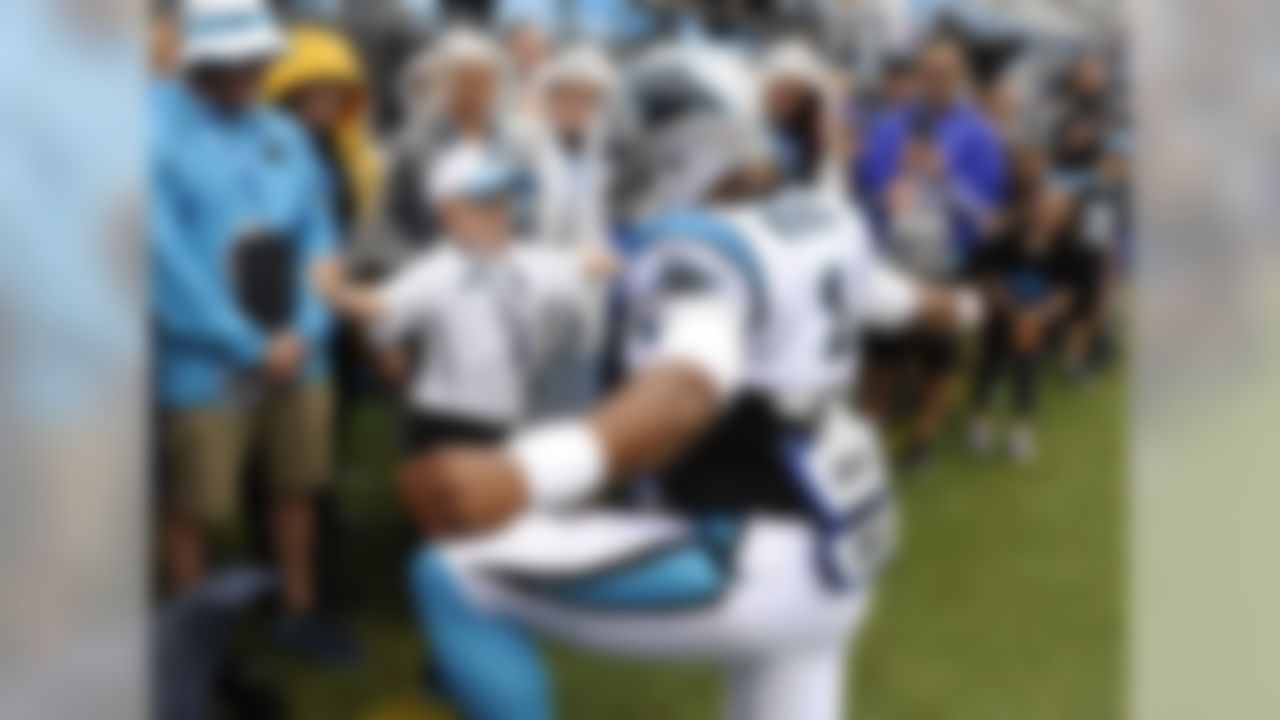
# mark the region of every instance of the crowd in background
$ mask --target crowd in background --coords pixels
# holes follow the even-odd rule
[[[267,13],[253,0],[193,0],[155,14],[151,234],[162,563],[166,593],[196,588],[210,574],[210,529],[244,517],[243,479],[267,486],[263,511],[281,585],[280,641],[316,659],[341,663],[359,654],[353,642],[323,615],[314,562],[323,529],[316,505],[328,485],[362,470],[345,439],[356,404],[370,401],[394,408],[403,421],[406,452],[454,439],[492,440],[535,415],[584,407],[608,379],[610,280],[627,255],[628,185],[644,162],[619,151],[615,117],[629,59],[660,40],[732,45],[754,58],[779,159],[781,181],[842,194],[865,211],[881,251],[931,281],[981,286],[988,318],[975,338],[918,333],[867,338],[862,404],[891,437],[906,477],[928,466],[943,435],[959,421],[974,451],[1034,461],[1041,385],[1051,371],[1084,385],[1109,360],[1127,232],[1127,129],[1120,58],[1109,47],[1067,47],[1036,36],[991,35],[946,18],[908,37],[871,31],[858,3],[601,0],[594,2],[369,2],[339,23],[316,20],[324,2],[276,8],[295,21],[282,31],[270,20],[239,43],[216,43],[218,12]],[[451,290],[469,283],[487,288],[481,301]],[[472,266],[474,253],[502,259]]]

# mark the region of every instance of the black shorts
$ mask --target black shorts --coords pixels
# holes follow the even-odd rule
[[[507,437],[509,430],[506,426],[486,421],[480,421],[453,414],[416,411],[409,412],[404,425],[404,444],[406,455],[421,455],[445,445],[496,445]]]
[[[958,366],[960,357],[960,340],[952,334],[918,330],[892,334],[873,334],[868,337],[866,349],[869,360],[877,367],[893,370],[918,367],[928,374],[944,374],[952,371]]]
[[[1092,248],[1082,248],[1080,252],[1079,267],[1073,278],[1071,285],[1072,301],[1067,315],[1069,320],[1086,320],[1095,316],[1099,310],[1106,287],[1106,280],[1108,264],[1106,253],[1102,249]]]

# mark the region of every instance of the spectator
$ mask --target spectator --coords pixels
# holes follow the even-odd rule
[[[1051,334],[1072,313],[1081,261],[1075,237],[1074,207],[1070,196],[1047,186],[1031,195],[1025,217],[983,248],[976,258],[976,272],[985,292],[990,315],[982,339],[975,380],[974,413],[970,427],[970,442],[976,452],[989,452],[995,445],[995,429],[990,413],[994,391],[1006,378],[1013,388],[1013,418],[1008,438],[1010,451],[1014,458],[1029,463],[1038,453],[1033,419],[1037,403],[1038,374]]]
[[[800,41],[789,41],[777,45],[764,60],[763,67],[763,104],[774,134],[786,181],[807,185],[821,185],[836,193],[845,194],[842,167],[847,160],[845,149],[848,143],[841,133],[836,81],[833,69],[814,51]]]
[[[970,100],[968,74],[964,52],[957,41],[943,36],[929,40],[920,51],[918,62],[919,98],[902,107],[890,107],[873,121],[858,168],[859,184],[866,196],[876,223],[883,232],[887,218],[887,199],[902,173],[907,147],[914,129],[927,126],[934,130],[929,164],[947,189],[952,240],[962,258],[979,243],[990,213],[1001,198],[1005,177],[1005,160],[996,130]]]
[[[186,5],[182,79],[158,89],[153,108],[151,227],[154,313],[158,322],[156,393],[161,413],[161,446],[168,464],[163,550],[167,575],[175,591],[193,587],[207,574],[210,531],[236,518],[240,472],[250,448],[260,448],[271,488],[268,520],[282,576],[283,612],[276,629],[281,642],[318,660],[338,662],[354,657],[350,643],[320,618],[315,573],[315,498],[330,474],[331,397],[325,349],[329,340],[329,317],[320,301],[301,280],[312,262],[332,250],[336,237],[328,185],[310,143],[298,125],[257,101],[266,65],[284,47],[280,31],[261,0],[192,0]]]
[[[1106,64],[1100,56],[1089,52],[1078,57],[1068,70],[1056,103],[1055,116],[1050,124],[1050,152],[1055,172],[1072,185],[1086,183],[1099,170],[1111,147],[1111,142],[1116,134],[1118,118],[1111,102]]]
[[[934,37],[923,46],[916,63],[919,95],[900,106],[887,106],[873,123],[858,168],[860,183],[881,238],[915,271],[940,282],[957,281],[992,220],[1004,188],[1005,158],[996,129],[971,102],[965,57],[961,45],[949,37]],[[956,337],[915,333],[904,338],[879,338],[873,345],[867,385],[868,411],[885,421],[894,399],[903,394],[914,399],[904,459],[910,469],[928,461],[949,409],[958,358]],[[904,393],[897,386],[907,383]]]
[[[501,114],[502,104],[508,97],[504,83],[504,65],[501,49],[484,34],[461,27],[447,32],[431,49],[411,62],[404,86],[412,107],[408,118],[392,144],[386,197],[367,249],[379,264],[399,265],[408,256],[426,247],[437,238],[438,222],[429,203],[424,201],[430,182],[430,172],[443,149],[456,142],[478,142],[505,149],[512,143],[510,121]]]
[[[540,92],[537,81],[555,51],[554,41],[549,28],[543,23],[532,18],[515,16],[502,20],[500,36],[504,55],[508,61],[511,96],[506,103],[507,109],[519,116],[536,116],[539,112]]]
[[[614,80],[612,65],[607,58],[592,48],[585,46],[562,51],[538,78],[540,116],[525,130],[537,194],[534,236],[538,240],[572,248],[607,245],[609,233],[607,195],[611,182],[606,132],[607,107]]]
[[[318,26],[301,26],[290,32],[287,52],[273,63],[265,82],[265,96],[282,107],[302,125],[324,167],[330,206],[335,209],[341,231],[339,242],[346,247],[368,221],[378,199],[379,170],[375,147],[368,133],[367,101],[370,96],[360,63],[349,43],[342,36]],[[336,393],[335,447],[341,447],[342,429],[354,408],[363,384],[367,355],[354,329],[342,324],[335,330],[331,351]]]
[[[874,335],[870,349],[870,369],[867,388],[869,410],[877,417],[886,418],[899,397],[906,395],[910,400],[904,463],[906,471],[916,470],[930,459],[935,441],[945,423],[961,354],[956,336],[920,327],[898,335]],[[953,282],[959,275],[961,261],[950,233],[948,187],[936,167],[935,129],[927,123],[928,115],[920,117],[904,147],[901,174],[886,196],[886,249],[905,271],[933,283]]]
[[[583,263],[577,255],[513,242],[510,210],[519,172],[485,144],[465,143],[442,154],[432,175],[431,197],[448,238],[421,256],[388,281],[371,291],[351,282],[337,262],[326,263],[316,275],[316,285],[335,308],[366,326],[380,344],[397,345],[416,333],[425,334],[427,347],[411,382],[406,443],[409,452],[421,454],[444,442],[494,442],[528,417],[530,396],[539,370],[560,339],[553,329],[558,317],[578,311],[583,305],[578,295],[586,287]],[[590,269],[606,266],[592,259]]]
[[[542,73],[537,84],[541,112],[530,130],[528,151],[536,200],[532,237],[536,242],[574,252],[608,253],[610,246],[610,190],[614,179],[606,129],[608,108],[614,83],[613,68],[607,57],[592,47],[584,46],[561,52]],[[563,413],[584,408],[595,397],[606,330],[606,289],[602,286],[584,295],[583,325],[572,329],[573,338],[560,349],[561,356],[551,363],[551,374],[542,380],[534,405],[540,413]]]
[[[288,50],[271,67],[265,81],[265,96],[291,114],[304,128],[322,161],[332,190],[330,196],[347,240],[374,208],[377,199],[379,175],[376,150],[367,128],[367,85],[360,62],[351,46],[341,35],[318,26],[303,26],[293,30],[288,37]]]
[[[510,59],[517,86],[526,87],[550,58],[557,40],[553,17],[549,17],[546,9],[527,6],[527,3],[507,1],[501,4],[497,24],[502,34],[506,55]]]
[[[1050,130],[1050,142],[1055,180],[1075,194],[1081,209],[1082,252],[1088,257],[1080,291],[1084,295],[1079,307],[1086,312],[1077,318],[1067,338],[1067,370],[1072,379],[1083,380],[1108,360],[1112,344],[1109,325],[1111,302],[1121,254],[1117,246],[1124,232],[1127,201],[1125,194],[1127,164],[1124,153],[1125,135],[1120,114],[1113,101],[1108,68],[1102,57],[1094,53],[1083,53],[1073,64],[1064,82]]]

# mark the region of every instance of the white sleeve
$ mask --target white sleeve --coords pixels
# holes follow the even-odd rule
[[[676,300],[666,304],[661,313],[661,330],[653,357],[654,361],[681,361],[696,367],[710,379],[722,400],[733,396],[741,385],[745,362],[747,321],[743,309],[739,304],[716,298]]]
[[[868,327],[887,330],[901,329],[915,320],[920,311],[923,296],[919,283],[880,257],[869,256],[862,265],[860,273],[861,281],[858,285],[861,291],[859,320]]]
[[[637,367],[676,360],[698,367],[712,381],[722,399],[730,398],[741,386],[746,364],[751,305],[749,291],[739,273],[714,253],[693,245],[673,245],[670,250],[644,260],[637,300],[647,313],[641,324],[647,328],[639,339],[632,342],[632,366]]]
[[[394,344],[402,340],[430,311],[439,294],[439,288],[442,281],[442,267],[436,256],[429,256],[414,262],[378,287],[376,293],[380,307],[380,318],[370,331],[375,343],[386,345]]]

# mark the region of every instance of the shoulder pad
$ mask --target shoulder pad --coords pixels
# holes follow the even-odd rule
[[[759,259],[742,233],[726,220],[711,213],[695,211],[681,211],[662,215],[642,225],[637,234],[636,247],[640,255],[656,247],[683,244],[709,249],[737,273],[745,282],[751,295],[751,301],[757,316],[763,312],[766,295],[766,277]]]

